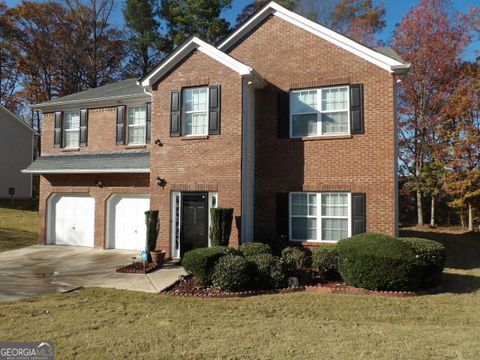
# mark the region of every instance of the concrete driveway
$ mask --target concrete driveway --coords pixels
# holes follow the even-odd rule
[[[181,276],[185,274],[182,267],[177,266],[166,266],[148,275],[136,274],[120,274],[115,272],[116,268],[130,263],[132,256],[138,256],[138,252],[119,250],[103,250],[74,246],[37,245],[0,253],[0,301],[22,299],[54,292],[66,292],[81,287],[102,287],[151,292],[158,292],[171,285]]]

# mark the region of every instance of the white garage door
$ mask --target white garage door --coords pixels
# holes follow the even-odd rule
[[[150,201],[148,195],[114,195],[109,201],[108,207],[109,217],[109,248],[133,250],[144,250],[146,242],[146,234],[145,213],[150,207]]]
[[[62,195],[58,194],[53,197],[50,205],[51,213],[50,243],[61,245],[73,245],[94,247],[94,225],[95,203],[94,199],[88,196],[76,195]]]

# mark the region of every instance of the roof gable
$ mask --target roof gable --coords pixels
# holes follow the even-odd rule
[[[7,115],[6,117],[12,120],[23,127],[23,128],[27,129],[31,132],[36,135],[40,135],[24,121],[18,116],[14,114],[9,110],[7,108],[0,104],[0,113],[2,113],[2,112]]]
[[[146,87],[151,86],[155,83],[171,70],[177,64],[195,49],[203,53],[224,65],[228,67],[242,76],[252,75],[254,70],[211,45],[203,41],[196,37],[192,37],[183,44],[178,47],[173,53],[164,60],[154,69],[148,74],[140,80],[142,86]]]
[[[227,52],[229,50],[266,18],[271,15],[276,16],[323,39],[332,43],[392,73],[402,73],[408,70],[410,65],[372,49],[328,28],[310,20],[271,1],[262,8],[229,36],[218,46],[219,50]]]

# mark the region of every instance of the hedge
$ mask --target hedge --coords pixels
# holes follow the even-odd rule
[[[245,256],[247,257],[249,256],[253,256],[261,254],[272,254],[271,249],[269,245],[267,244],[262,243],[258,242],[252,242],[243,244],[239,247],[239,251]]]
[[[320,246],[322,247],[315,248],[312,252],[312,268],[317,271],[324,273],[338,273],[338,252],[336,246]]]
[[[215,266],[212,275],[212,283],[214,286],[227,291],[243,291],[252,287],[252,268],[250,262],[242,256],[228,255],[221,258]]]
[[[233,208],[213,208],[210,210],[211,216],[211,225],[210,234],[211,244],[214,246],[226,246],[228,245],[231,232],[233,217]]]
[[[193,275],[200,286],[206,286],[211,285],[211,276],[215,265],[221,258],[228,254],[235,254],[237,250],[227,247],[215,246],[217,247],[199,248],[186,252],[182,260],[182,265],[187,272]]]
[[[253,278],[256,288],[261,289],[275,289],[284,287],[286,284],[286,276],[280,260],[271,254],[263,253],[247,257],[247,260],[252,264],[253,274]]]

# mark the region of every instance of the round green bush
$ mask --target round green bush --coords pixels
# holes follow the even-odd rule
[[[446,250],[443,245],[435,241],[419,238],[400,238],[401,241],[411,246],[417,257],[417,267],[418,265],[417,273],[418,281],[421,288],[428,288],[439,284],[446,260]]]
[[[212,276],[212,283],[214,286],[227,291],[233,291],[237,292],[246,290],[252,287],[252,276],[251,265],[247,259],[241,256],[232,255],[228,255],[221,258],[215,266]]]
[[[211,275],[214,267],[220,258],[228,254],[236,254],[237,250],[231,248],[219,246],[214,246],[216,247],[202,248],[195,249],[185,253],[182,260],[182,266],[184,267],[185,271],[193,275],[199,286],[207,286],[211,284]]]
[[[286,286],[286,276],[281,263],[279,259],[271,254],[260,254],[252,256],[246,258],[252,265],[254,283],[258,289],[274,289],[281,288]]]
[[[354,236],[340,241],[337,246],[339,256],[338,267],[340,274],[346,284],[362,288],[373,290],[381,290],[400,291],[415,290],[420,287],[416,273],[418,268],[416,255],[412,247],[405,242],[401,241],[397,238],[379,234],[367,233]]]
[[[294,275],[299,272],[305,271],[306,269],[310,268],[311,264],[311,253],[308,249],[301,247],[291,246],[286,248],[282,250],[281,257],[281,261],[287,272]]]
[[[322,247],[315,248],[312,252],[312,268],[317,271],[324,273],[338,273],[338,252],[336,246],[320,246]]]
[[[239,247],[239,251],[245,256],[247,257],[249,256],[253,256],[261,254],[271,254],[272,252],[270,246],[267,244],[262,243],[258,242],[252,242],[243,244]]]

